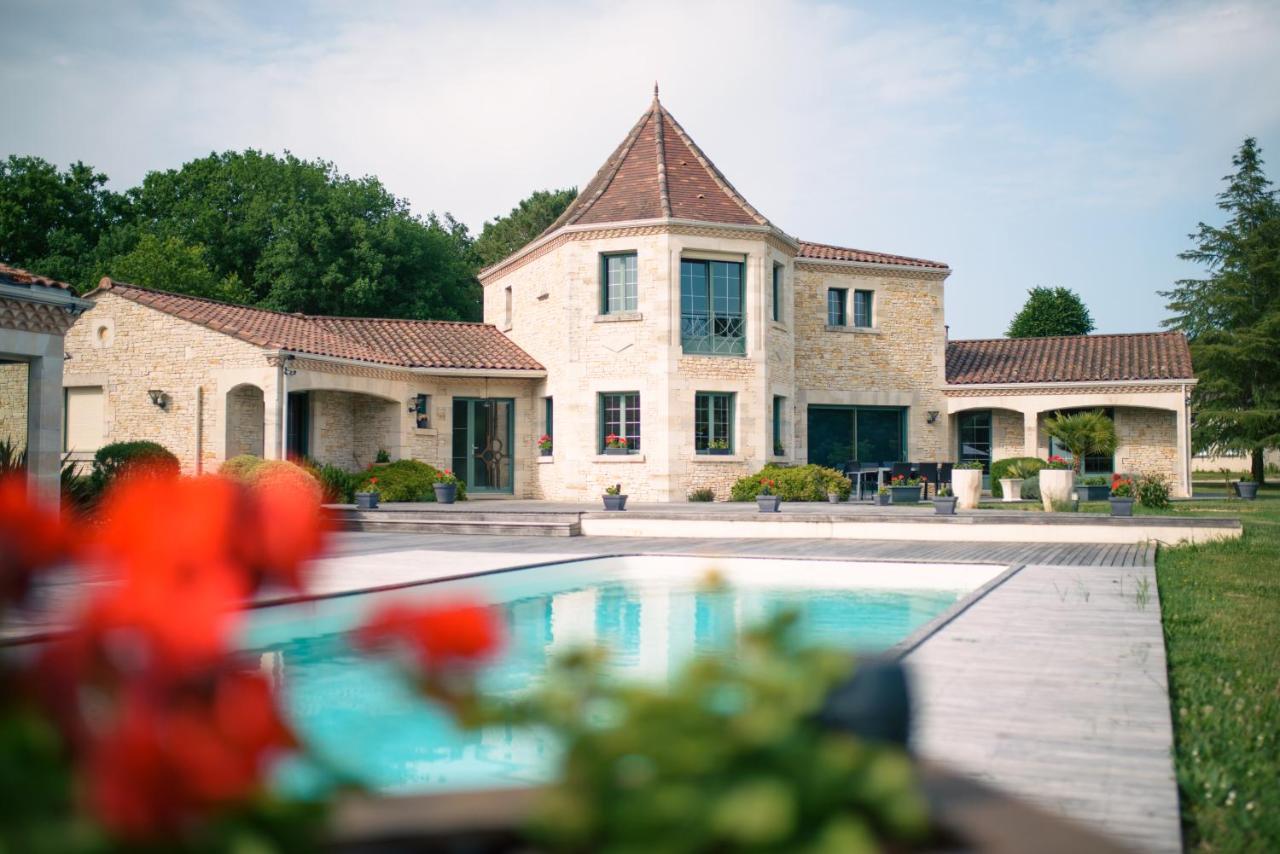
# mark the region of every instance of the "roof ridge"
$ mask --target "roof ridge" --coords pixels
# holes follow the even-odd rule
[[[304,319],[312,316],[296,312],[290,312],[206,297],[194,295],[116,280],[104,275],[97,287],[86,293],[86,297],[101,290],[110,290],[121,287],[135,290],[199,302],[261,312],[298,319]]]
[[[496,328],[495,324],[482,321],[470,321],[435,319],[376,317],[333,315],[301,315],[306,318],[318,320],[361,321],[385,323],[391,322],[398,323],[431,324],[469,326],[487,326]]]
[[[660,111],[671,123],[677,134],[716,183],[739,207],[760,225],[771,225],[773,224],[748,202],[733,186],[718,168],[692,139],[670,112],[655,101],[656,105]]]
[[[655,130],[657,166],[657,177],[660,201],[663,215],[669,219],[672,215],[668,183],[667,166],[663,125],[661,114],[663,110],[660,104],[658,96],[657,84],[655,81],[655,87],[652,111],[656,118]]]
[[[563,226],[576,223],[604,194],[613,181],[641,134],[644,126],[652,117],[652,110],[647,110],[635,124],[624,140],[614,151],[610,158],[587,184],[584,190],[591,187],[599,179],[600,183],[590,198],[584,201],[581,194],[570,206],[543,234],[549,233]]]
[[[1076,335],[1034,336],[1015,338],[1006,336],[989,338],[969,339],[950,339],[947,344],[970,343],[1012,342],[1058,340],[1067,339],[1090,339],[1132,337],[1170,336],[1181,336],[1185,337],[1185,333],[1177,330],[1164,330],[1160,331],[1113,333],[1085,333]]]
[[[949,268],[948,264],[930,259],[900,254],[840,245],[796,238],[801,247],[803,253],[803,246],[808,246],[840,252],[846,252],[899,260],[934,267],[938,269]],[[813,260],[842,260],[840,259],[827,259],[808,255]]]

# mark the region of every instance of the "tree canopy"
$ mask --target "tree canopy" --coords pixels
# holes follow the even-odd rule
[[[1217,205],[1227,219],[1220,227],[1201,222],[1189,237],[1195,245],[1178,257],[1204,266],[1207,276],[1177,281],[1172,290],[1163,292],[1172,315],[1164,324],[1187,334],[1198,379],[1192,401],[1195,416],[1193,441],[1198,450],[1240,450],[1252,453],[1252,474],[1260,483],[1264,477],[1263,452],[1280,446],[1280,199],[1264,171],[1261,150],[1254,138],[1246,138],[1232,160],[1235,171],[1224,177],[1227,187],[1219,194]]]
[[[1086,334],[1094,330],[1095,326],[1089,310],[1079,295],[1068,288],[1037,286],[1028,291],[1029,296],[1023,307],[1012,320],[1005,335],[1010,338],[1079,335]]]
[[[575,187],[552,191],[538,190],[523,200],[505,216],[498,217],[485,223],[473,246],[474,255],[480,267],[488,266],[502,260],[534,239],[553,223],[578,195]]]
[[[78,162],[65,173],[37,157],[10,157],[0,170],[0,260],[65,280],[83,292],[105,274],[125,281],[289,311],[345,315],[479,320],[482,305],[468,230],[449,215],[418,217],[373,176],[356,179],[340,174],[332,164],[249,150],[208,155],[171,170],[150,172],[139,186],[120,194],[104,189],[107,177]]]

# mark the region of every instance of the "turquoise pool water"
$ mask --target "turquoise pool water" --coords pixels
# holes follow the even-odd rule
[[[483,675],[483,689],[499,696],[515,696],[541,680],[551,655],[585,644],[603,644],[610,652],[610,668],[624,678],[663,680],[690,657],[705,652],[731,650],[736,633],[784,607],[799,609],[803,636],[814,642],[867,650],[885,650],[945,610],[989,576],[970,567],[929,568],[923,581],[911,566],[833,563],[818,561],[709,561],[702,559],[644,557],[597,559],[255,611],[242,647],[278,680],[292,725],[329,763],[371,787],[385,791],[424,791],[524,785],[544,780],[556,760],[557,747],[539,732],[501,727],[462,732],[445,715],[418,697],[390,664],[362,656],[349,646],[346,634],[370,609],[389,598],[480,596],[500,607],[508,632],[507,650]],[[305,789],[317,779],[311,770],[297,765],[284,768],[282,786]],[[707,592],[701,581],[713,569],[731,584],[727,592]]]

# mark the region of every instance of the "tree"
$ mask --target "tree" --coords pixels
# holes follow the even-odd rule
[[[478,265],[483,268],[502,260],[521,248],[538,236],[558,218],[577,196],[576,187],[552,191],[538,190],[520,202],[509,214],[486,222],[472,248]]]
[[[1027,301],[1011,322],[1006,333],[1008,338],[1021,338],[1051,336],[1084,335],[1094,330],[1095,326],[1089,311],[1080,296],[1073,291],[1064,287],[1053,288],[1038,286],[1031,289]]]
[[[1046,419],[1045,426],[1047,434],[1061,443],[1073,456],[1072,467],[1077,476],[1081,473],[1084,457],[1092,455],[1109,455],[1115,452],[1118,442],[1113,421],[1101,410],[1071,413],[1060,413]]]
[[[251,297],[234,273],[220,278],[210,269],[206,261],[204,247],[187,245],[178,237],[161,238],[146,232],[129,252],[115,256],[104,264],[100,274],[124,282],[197,296],[241,303],[251,302]]]
[[[1227,187],[1218,197],[1217,207],[1227,215],[1221,228],[1201,222],[1189,237],[1195,246],[1178,257],[1205,266],[1208,277],[1178,280],[1172,290],[1161,292],[1173,316],[1163,323],[1187,334],[1198,379],[1191,401],[1195,415],[1193,442],[1198,450],[1239,450],[1251,453],[1252,476],[1260,483],[1265,477],[1264,450],[1280,446],[1280,201],[1264,172],[1261,151],[1254,138],[1246,138],[1232,159],[1235,172],[1224,177]]]
[[[95,250],[100,236],[127,213],[127,199],[105,188],[107,176],[80,162],[73,163],[65,172],[39,157],[10,155],[0,166],[0,261],[31,270],[84,288],[90,286],[95,260]]]

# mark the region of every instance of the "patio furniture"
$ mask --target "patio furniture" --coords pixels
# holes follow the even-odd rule
[[[864,488],[867,478],[875,477],[877,482],[877,488],[882,477],[879,464],[873,462],[863,463],[852,461],[844,464],[842,473],[854,482],[858,501],[863,500]]]
[[[917,468],[918,476],[924,480],[923,490],[926,500],[929,496],[929,485],[933,484],[935,495],[937,491],[939,472],[939,464],[935,462],[922,462],[916,464]]]
[[[953,482],[953,475],[954,463],[948,462],[939,464],[938,486],[945,485],[951,486]]]

